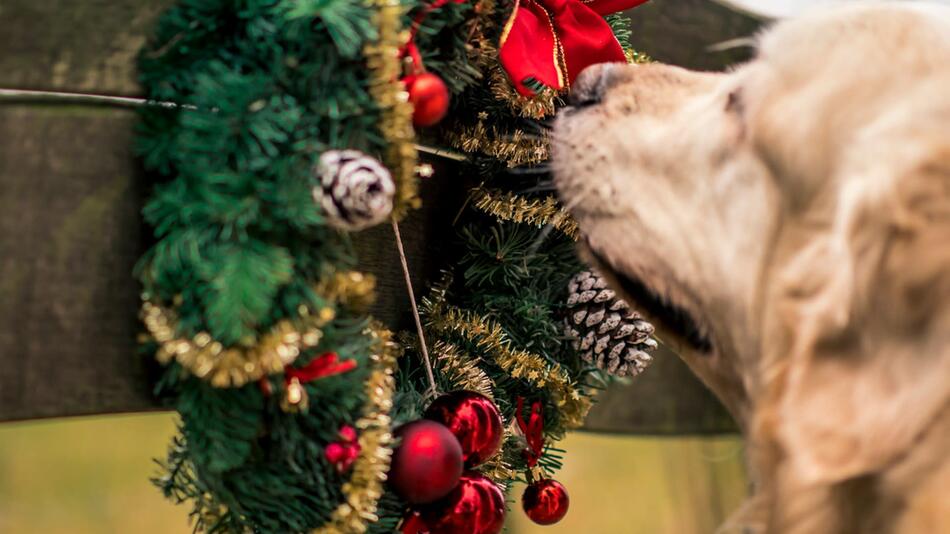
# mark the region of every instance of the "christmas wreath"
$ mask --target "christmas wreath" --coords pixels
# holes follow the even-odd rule
[[[576,227],[545,183],[546,131],[539,120],[552,115],[579,69],[594,62],[643,60],[627,44],[623,17],[611,13],[642,3],[636,0],[550,1],[244,0],[181,0],[164,14],[139,58],[140,78],[151,105],[142,107],[137,148],[158,182],[143,213],[156,239],[136,269],[143,288],[143,351],[165,365],[155,391],[180,414],[180,428],[155,482],[169,498],[190,504],[197,532],[500,532],[506,510],[504,494],[515,480],[530,483],[521,501],[527,514],[542,525],[558,521],[567,510],[567,492],[552,478],[562,452],[554,446],[567,430],[578,427],[608,374],[635,375],[648,363],[652,329],[574,258]],[[440,283],[421,292],[415,332],[395,335],[367,314],[375,281],[358,270],[349,233],[390,220],[398,242],[398,221],[418,204],[419,177],[432,175],[432,167],[419,161],[419,150],[459,159],[459,173],[480,177],[457,221],[459,254]]]

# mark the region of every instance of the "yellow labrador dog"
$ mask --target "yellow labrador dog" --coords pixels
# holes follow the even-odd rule
[[[582,228],[586,252],[628,297],[661,324],[660,333],[731,410],[747,438],[754,495],[729,524],[738,532],[813,533],[950,533],[950,8],[915,3],[885,4],[834,8],[781,23],[761,37],[755,60],[726,74],[697,73],[666,65],[601,65],[585,70],[574,86],[572,106],[559,114],[553,134],[553,163],[557,188]]]

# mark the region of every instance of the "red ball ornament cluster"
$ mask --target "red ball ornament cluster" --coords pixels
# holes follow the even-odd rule
[[[490,399],[472,391],[456,391],[445,395],[436,400],[425,413],[426,418],[403,426],[395,433],[402,441],[394,453],[389,478],[390,484],[399,495],[413,506],[402,527],[403,534],[498,534],[503,527],[506,507],[503,493],[492,481],[475,472],[462,473],[463,465],[468,468],[476,467],[499,451],[503,434],[500,412]]]
[[[467,472],[461,478],[458,485],[444,498],[413,513],[406,521],[402,530],[403,534],[496,534],[503,530],[506,508],[504,495],[499,487],[493,482],[479,473]]]

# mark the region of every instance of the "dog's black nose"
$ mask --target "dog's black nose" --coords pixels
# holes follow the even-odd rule
[[[602,63],[589,66],[578,75],[573,84],[569,96],[569,103],[575,107],[584,107],[600,103],[604,95],[611,84],[612,73],[619,65],[612,63]]]

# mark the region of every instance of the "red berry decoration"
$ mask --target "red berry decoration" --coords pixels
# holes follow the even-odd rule
[[[463,471],[462,450],[457,439],[444,425],[429,420],[420,420],[403,425],[394,434],[402,440],[399,446],[394,452],[389,477],[389,483],[398,494],[409,503],[420,504],[432,502],[446,495],[455,488]]]
[[[435,125],[443,119],[449,109],[450,97],[447,86],[439,76],[426,72],[408,76],[403,79],[409,95],[409,100],[414,106],[412,118],[414,126],[425,127]]]
[[[326,460],[335,467],[338,473],[343,474],[349,470],[361,451],[361,448],[358,442],[358,436],[355,428],[349,425],[344,425],[338,432],[339,441],[329,443],[324,449],[324,453]]]
[[[444,498],[420,509],[421,520],[417,532],[425,532],[429,534],[497,534],[503,529],[506,510],[505,499],[500,488],[489,479],[475,472],[467,472],[461,478],[456,488]]]
[[[569,506],[569,497],[563,485],[553,479],[543,479],[535,482],[528,486],[522,495],[522,505],[527,516],[536,523],[542,525],[549,525],[559,522],[567,513]]]
[[[462,447],[464,461],[467,468],[478,466],[493,456],[499,450],[504,433],[502,420],[498,409],[492,401],[480,393],[470,391],[461,390],[448,393],[435,400],[426,411],[424,417],[443,424],[455,435]]]

